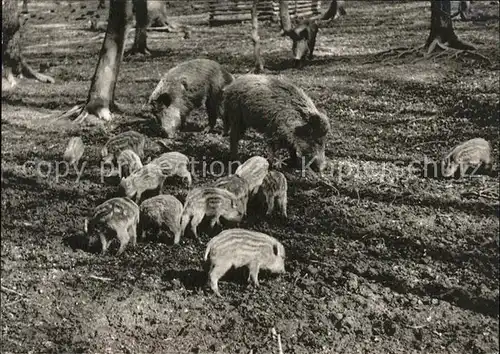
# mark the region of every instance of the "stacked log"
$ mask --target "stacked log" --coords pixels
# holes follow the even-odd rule
[[[210,13],[209,22],[211,26],[215,26],[227,24],[244,22],[251,20],[251,11],[253,0],[201,0],[206,4]],[[300,18],[313,16],[319,14],[321,10],[321,0],[289,0],[289,10],[291,18]],[[264,20],[277,21],[279,18],[279,0],[260,0],[258,4],[258,16],[259,20]]]

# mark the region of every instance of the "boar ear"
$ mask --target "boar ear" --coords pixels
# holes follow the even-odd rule
[[[293,29],[289,30],[286,31],[284,29],[281,34],[281,36],[287,36],[291,38],[293,40],[298,40],[298,36],[297,32]]]
[[[278,246],[275,244],[273,244],[273,251],[274,255],[278,256],[279,255]]]
[[[309,36],[309,28],[306,27],[306,28],[302,30],[299,34],[299,38],[302,39],[307,39]]]
[[[293,29],[293,35],[289,36],[291,37],[295,40],[304,39],[308,38],[309,30],[309,29],[308,25],[304,24],[300,24],[300,25]]]
[[[302,125],[295,128],[295,135],[299,136],[300,137],[306,137],[312,134],[310,125],[306,123],[307,124]]]
[[[330,125],[326,116],[327,115],[314,114],[309,117],[309,123],[311,127],[311,131],[313,135],[321,137],[327,135],[330,131]]]

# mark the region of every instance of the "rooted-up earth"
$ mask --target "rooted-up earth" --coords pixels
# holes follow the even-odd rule
[[[148,136],[147,157],[154,158],[167,149],[154,143],[162,138],[145,103],[165,71],[186,59],[205,57],[219,62],[238,77],[254,65],[249,23],[209,28],[200,9],[194,16],[188,2],[170,2],[172,20],[192,24],[191,38],[184,39],[181,33],[149,33],[148,45],[153,55],[124,58],[115,95],[124,108],[109,126],[80,128],[67,120],[54,120],[54,113],[62,112],[85,100],[104,36],[88,30],[88,21],[97,14],[105,21],[108,10],[97,10],[98,1],[30,2],[23,33],[25,60],[57,79],[53,85],[20,79],[15,90],[2,96],[2,124],[1,317],[3,353],[268,353],[278,353],[278,342],[271,329],[279,333],[284,353],[493,353],[499,350],[498,234],[499,230],[498,178],[499,128],[499,68],[468,57],[456,56],[400,60],[396,57],[377,60],[374,54],[399,46],[417,47],[425,42],[429,30],[430,10],[429,2],[347,1],[346,14],[319,31],[314,59],[299,71],[292,66],[289,40],[280,36],[278,23],[261,24],[262,52],[269,75],[283,75],[299,85],[330,118],[333,132],[326,149],[330,164],[321,181],[309,172],[304,175],[287,166],[281,168],[288,180],[288,220],[264,217],[264,208],[252,207],[241,227],[267,233],[279,239],[287,249],[286,275],[260,274],[260,288],[247,287],[245,270],[236,271],[219,281],[222,299],[210,292],[202,262],[204,246],[186,235],[178,246],[144,240],[118,257],[81,250],[84,222],[96,206],[117,193],[116,180],[102,177],[99,152],[108,135],[134,129]],[[227,161],[230,141],[222,136],[220,120],[215,133],[202,134],[208,118],[202,108],[189,117],[186,130],[167,142],[169,150],[182,152],[197,161],[193,185],[207,185],[217,179],[220,166],[205,171],[201,162]],[[490,141],[493,151],[493,174],[457,179],[429,178],[417,172],[422,161],[436,161],[457,144],[477,136]],[[453,21],[458,37],[478,46],[478,51],[496,64],[499,57],[498,18],[481,22]],[[56,170],[69,138],[80,134],[86,147],[81,178],[73,171]],[[266,153],[263,137],[249,132],[239,146],[243,158]],[[183,201],[188,188],[174,180],[164,189]],[[199,232],[205,243],[219,230]],[[134,35],[130,34],[126,46],[130,49]]]

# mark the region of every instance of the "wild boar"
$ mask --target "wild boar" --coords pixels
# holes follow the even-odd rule
[[[129,149],[133,151],[142,159],[144,155],[145,137],[140,133],[131,130],[117,135],[109,139],[101,151],[101,155],[103,162],[108,163],[115,161],[120,153],[124,150]]]
[[[192,183],[192,178],[191,174],[188,169],[189,159],[186,155],[178,152],[167,152],[156,158],[149,163],[157,165],[161,168],[163,174],[167,177],[174,176],[178,176],[185,180],[190,187]]]
[[[268,235],[258,232],[236,228],[222,231],[208,242],[204,256],[204,260],[209,264],[209,279],[211,288],[217,296],[221,296],[218,286],[218,280],[232,267],[236,268],[247,266],[249,270],[249,274],[248,281],[252,281],[257,288],[259,286],[258,275],[260,269],[265,269],[275,273],[285,273],[285,250],[283,245],[276,239]]]
[[[302,67],[305,62],[306,57],[312,59],[318,32],[320,28],[328,24],[330,19],[337,17],[337,15],[345,15],[344,1],[332,0],[328,9],[328,10],[321,15],[303,19],[294,27],[292,27],[289,19],[282,18],[282,36],[287,36],[293,41],[292,50],[295,67]],[[287,8],[284,10],[285,14],[289,13]]]
[[[225,125],[224,132],[226,136],[230,128],[230,144],[231,156],[234,161],[237,157],[238,151],[238,143],[242,135],[247,128],[253,128],[266,135],[272,160],[274,160],[274,153],[280,148],[287,148],[293,161],[297,161],[297,157],[305,159],[306,164],[317,171],[322,171],[326,165],[325,150],[327,136],[331,130],[329,121],[327,116],[316,108],[313,102],[305,92],[286,79],[261,75],[247,74],[239,77],[224,89],[224,119]]]
[[[460,169],[463,173],[470,167],[478,167],[482,165],[486,168],[491,169],[491,146],[487,141],[481,138],[476,138],[467,141],[457,146],[448,153],[443,160],[443,171],[442,173],[444,177],[450,177],[456,173]]]
[[[168,24],[167,15],[167,5],[164,1],[160,1],[148,0],[147,3],[148,23],[148,27],[164,27]]]
[[[142,238],[145,238],[147,231],[155,233],[166,241],[167,237],[170,233],[174,240],[174,244],[179,243],[181,235],[181,229],[180,225],[183,209],[183,205],[178,199],[171,195],[159,195],[145,200],[140,206],[140,227],[142,231]]]
[[[163,184],[166,178],[162,173],[161,169],[159,166],[152,164],[148,164],[143,167],[126,178],[122,178],[120,185],[120,193],[125,196],[131,198],[135,197],[135,202],[139,204],[143,193],[148,190],[156,190],[161,195],[163,191]]]
[[[79,137],[72,137],[69,141],[66,149],[63,156],[63,159],[71,165],[78,165],[79,162],[83,155],[85,148],[85,147],[81,138]]]
[[[149,98],[149,102],[152,106],[153,113],[161,127],[163,134],[169,138],[173,138],[177,130],[184,127],[185,121],[193,109],[201,107],[204,102],[207,111],[209,124],[205,131],[210,131],[214,128],[219,113],[222,96],[222,90],[225,86],[233,81],[233,76],[228,72],[217,62],[207,59],[194,59],[182,63],[174,67],[167,72],[161,80]]]
[[[253,156],[240,165],[235,172],[235,174],[243,179],[248,183],[249,193],[249,197],[255,195],[263,181],[268,172],[269,168],[269,162],[265,158],[258,156]]]
[[[213,185],[213,187],[225,189],[230,192],[234,194],[241,202],[243,206],[243,216],[247,215],[246,214],[249,195],[249,185],[247,181],[241,177],[235,174],[236,175],[227,176],[219,178]]]
[[[120,176],[126,178],[131,174],[139,170],[143,167],[141,160],[137,154],[133,150],[127,149],[121,152],[118,156],[117,161],[118,167],[120,170]]]
[[[265,202],[267,206],[267,210],[266,215],[270,216],[274,209],[274,205],[275,201],[278,206],[279,211],[282,216],[287,217],[287,181],[285,176],[281,172],[272,170],[268,172],[259,189],[258,193],[261,200]]]
[[[120,247],[117,253],[118,256],[123,252],[130,241],[135,247],[137,239],[137,227],[139,220],[139,207],[130,198],[112,198],[97,206],[89,224],[85,219],[85,234],[90,235],[94,230],[98,232],[102,246],[101,253],[105,254],[109,245],[107,238],[107,234],[111,231],[115,233],[120,243]]]
[[[188,224],[191,223],[191,229],[195,239],[198,239],[197,228],[205,217],[210,218],[210,227],[213,228],[216,224],[220,224],[220,216],[226,220],[232,222],[239,223],[243,217],[244,211],[244,207],[240,200],[232,193],[222,188],[204,187],[206,188],[196,188],[190,191],[187,196],[185,201],[183,214],[181,218],[181,228],[183,235]]]
[[[107,21],[100,21],[97,19],[90,19],[89,22],[89,27],[91,31],[101,32],[105,32],[107,28]]]

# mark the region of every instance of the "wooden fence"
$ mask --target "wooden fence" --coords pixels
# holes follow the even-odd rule
[[[251,19],[252,0],[201,0],[207,8],[209,15],[209,22],[211,26],[215,26],[252,20]],[[309,17],[321,13],[321,0],[289,0],[288,6],[291,18],[302,17]],[[277,21],[279,18],[279,0],[260,0],[258,4],[258,16],[259,20],[266,20]]]

